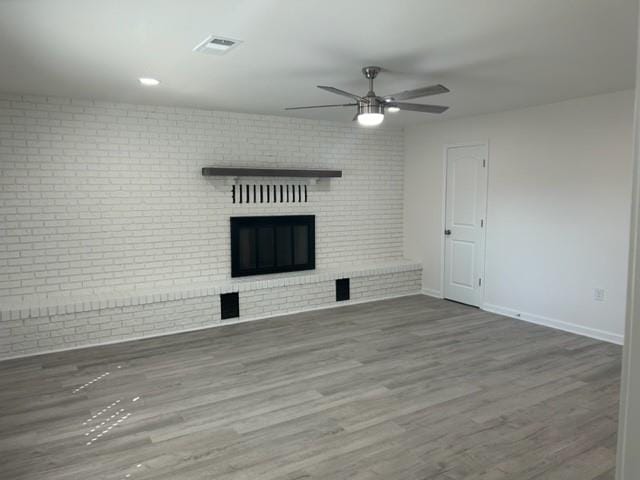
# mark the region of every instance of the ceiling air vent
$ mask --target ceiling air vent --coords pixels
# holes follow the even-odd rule
[[[239,45],[241,41],[216,35],[211,35],[196,46],[193,50],[195,52],[199,52],[218,55],[224,54]]]

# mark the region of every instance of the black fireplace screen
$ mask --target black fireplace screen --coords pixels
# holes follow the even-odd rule
[[[231,217],[231,253],[232,277],[304,270],[310,270],[315,268],[315,216],[311,215],[295,216]]]

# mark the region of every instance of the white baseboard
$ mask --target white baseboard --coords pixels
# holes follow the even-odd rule
[[[427,288],[423,288],[421,292],[424,295],[440,299],[444,298],[443,297],[443,293],[439,290],[431,289]]]
[[[181,329],[149,335],[109,341],[86,344],[81,346],[77,346],[59,349],[48,350],[34,353],[5,357],[0,357],[0,362],[49,354],[58,353],[95,347],[105,346],[166,336],[192,332],[256,321],[309,312],[379,301],[410,296],[419,295],[420,291],[415,292],[356,300],[351,300],[340,302],[332,303],[320,306],[268,315],[242,318],[235,320],[226,320],[220,323],[199,327],[185,329]]]
[[[484,303],[481,307],[482,310],[535,324],[549,327],[568,332],[612,343],[620,345],[624,345],[624,336],[603,330],[583,326],[572,323],[537,315],[519,311],[513,309],[492,304]]]

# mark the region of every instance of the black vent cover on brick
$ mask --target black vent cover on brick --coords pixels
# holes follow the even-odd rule
[[[336,301],[344,301],[350,299],[350,278],[346,278],[342,279],[336,279]]]
[[[239,296],[238,292],[220,294],[221,312],[221,319],[235,318],[239,317]]]

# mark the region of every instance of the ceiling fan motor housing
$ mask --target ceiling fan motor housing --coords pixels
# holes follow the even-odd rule
[[[359,102],[357,107],[358,111],[358,115],[363,114],[384,114],[384,104],[376,99],[371,99],[370,103],[364,102]]]

